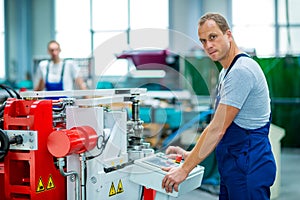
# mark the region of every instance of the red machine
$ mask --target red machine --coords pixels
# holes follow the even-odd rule
[[[79,154],[93,149],[97,144],[97,140],[98,138],[97,134],[94,129],[88,126],[83,126],[79,127],[74,127],[69,130],[60,130],[52,132],[51,134],[48,138],[48,142],[47,144],[49,152],[55,157],[60,158],[64,157],[73,153]]]
[[[124,89],[113,90],[69,91],[51,91],[43,96],[43,92],[23,93],[23,99],[9,98],[1,107],[0,150],[0,200],[85,200],[104,199],[108,200],[117,199],[140,199],[143,195],[144,200],[165,199],[167,194],[161,189],[160,184],[152,184],[162,181],[163,176],[159,166],[146,160],[155,157],[154,161],[166,159],[159,154],[155,155],[149,143],[143,141],[143,122],[139,117],[139,103],[146,91],[145,89]],[[126,109],[114,110],[105,109],[103,105],[131,101],[132,109],[132,118],[128,121]],[[186,184],[194,183],[188,187],[183,185],[184,193],[200,186],[203,173],[203,169],[197,168],[198,172],[190,176],[192,182],[188,180]],[[37,99],[41,98],[62,96],[61,92],[67,96],[79,95],[84,97],[94,95],[102,98],[62,98],[58,100]]]
[[[52,109],[52,100],[31,100],[9,99],[8,98],[4,112],[4,130],[9,130],[9,137],[14,137],[18,136],[23,139],[24,146],[18,145],[11,144],[11,147],[4,159],[4,163],[0,163],[0,174],[2,170],[2,174],[0,180],[1,189],[0,198],[2,200],[30,200],[66,199],[66,188],[65,177],[61,176],[59,171],[54,164],[53,156],[50,154],[47,148],[47,139],[50,133],[54,131]]]

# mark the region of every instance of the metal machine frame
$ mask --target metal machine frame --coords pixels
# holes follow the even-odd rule
[[[140,88],[123,88],[119,89],[85,90],[37,92],[29,91],[21,93],[22,99],[11,98],[7,100],[4,112],[4,129],[0,133],[5,139],[1,144],[6,146],[6,152],[2,153],[4,160],[0,165],[0,186],[5,190],[0,199],[32,200],[63,199],[74,200],[97,199],[136,199],[143,195],[146,200],[155,199],[153,190],[158,191],[155,198],[170,197],[165,192],[153,186],[148,182],[139,182],[141,176],[160,184],[163,177],[161,170],[152,171],[150,178],[148,172],[141,174],[140,169],[149,169],[143,159],[161,154],[155,154],[149,143],[144,141],[143,132],[143,122],[139,116],[139,110],[140,102],[147,96],[146,89]],[[192,190],[200,186],[204,168],[198,167],[195,172],[191,173],[186,183],[182,184],[184,189],[179,194]],[[57,100],[48,100],[47,97],[60,97],[67,96],[67,98],[61,98]],[[124,103],[132,105],[128,110]],[[132,118],[128,119],[129,109]],[[189,183],[189,187],[183,186]],[[117,108],[113,108],[115,103]]]

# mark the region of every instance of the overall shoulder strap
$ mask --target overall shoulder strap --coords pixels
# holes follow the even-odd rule
[[[225,74],[224,77],[225,78],[235,63],[240,57],[248,57],[250,56],[244,53],[239,53],[241,54],[236,55],[233,60]]]
[[[46,69],[46,82],[48,79],[48,77],[50,65],[51,60],[48,60],[48,63]]]
[[[61,74],[61,81],[63,78],[65,65],[65,60],[63,60],[63,62]]]

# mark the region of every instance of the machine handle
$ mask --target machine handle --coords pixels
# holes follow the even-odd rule
[[[9,138],[6,132],[1,129],[0,130],[0,160],[2,160],[7,154],[10,147],[10,144],[22,144],[23,142],[23,137],[20,135],[16,135],[13,137]]]

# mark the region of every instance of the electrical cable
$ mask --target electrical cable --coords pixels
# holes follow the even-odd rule
[[[8,87],[5,87],[5,86],[1,84],[0,87],[6,91],[9,95],[10,97],[14,97],[12,93],[6,88]]]
[[[21,99],[21,97],[19,93],[11,87],[3,84],[0,84],[0,87],[6,91],[10,96],[11,97],[13,98],[16,97],[19,99]],[[15,95],[15,96],[10,92],[11,90]]]
[[[98,151],[99,150],[101,151],[96,155],[91,156],[87,157],[86,156],[86,160],[90,160],[100,156],[103,152],[106,146],[109,139],[109,136],[106,140],[105,137],[105,133],[103,130],[103,135],[98,136],[97,147]],[[101,138],[103,138],[102,142],[99,142]],[[99,145],[100,144],[102,145]]]
[[[0,131],[0,160],[2,160],[6,155],[8,151],[10,145],[8,136],[7,135],[1,128]]]
[[[0,107],[0,128],[3,129],[4,127],[4,120],[3,120],[5,105],[6,107],[6,100]]]

